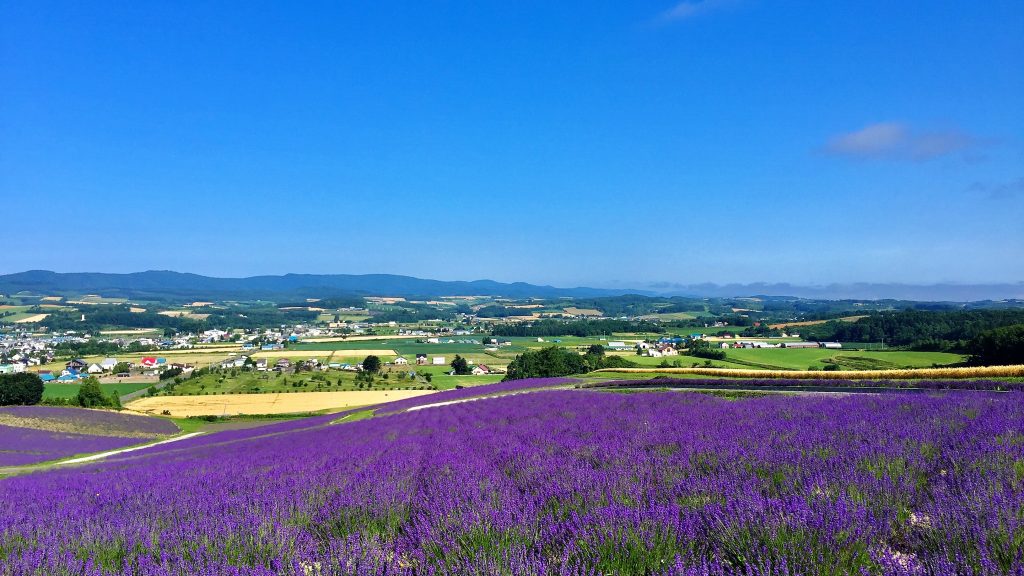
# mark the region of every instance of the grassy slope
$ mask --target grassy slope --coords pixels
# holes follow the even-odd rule
[[[829,364],[824,360],[832,360],[844,369],[885,369],[931,367],[935,364],[948,365],[964,361],[964,355],[934,352],[829,350],[823,349],[780,349],[728,349],[726,361],[713,360],[712,365],[716,367],[735,368],[758,368],[788,370],[803,370],[812,366],[822,368]],[[705,359],[684,356],[654,358],[637,356],[632,353],[620,354],[628,360],[635,362],[642,367],[656,367],[666,360],[671,363],[678,360],[684,368],[690,366],[695,362],[704,366]]]
[[[44,387],[44,391],[43,398],[69,398],[77,396],[80,386],[79,384],[47,383]],[[135,391],[147,388],[152,384],[146,383],[126,383],[104,384],[99,384],[105,394],[109,394],[116,391],[122,396]]]

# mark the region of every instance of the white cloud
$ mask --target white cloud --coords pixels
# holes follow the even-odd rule
[[[684,0],[671,8],[661,13],[657,19],[659,21],[665,23],[687,19],[721,7],[728,3],[729,0]]]
[[[829,139],[824,148],[826,152],[834,155],[865,159],[890,159],[923,161],[965,150],[976,144],[976,139],[970,135],[959,131],[931,132],[913,130],[904,123],[894,122],[882,122],[869,125],[854,131],[836,135]]]

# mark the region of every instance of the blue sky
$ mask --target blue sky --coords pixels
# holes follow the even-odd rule
[[[596,2],[53,3],[0,1],[0,274],[30,269],[121,272],[164,268],[223,276],[280,273],[396,273],[435,278],[517,280],[560,285],[641,286],[656,282],[1003,282],[1024,278],[1024,2],[875,1],[837,2],[743,0]]]

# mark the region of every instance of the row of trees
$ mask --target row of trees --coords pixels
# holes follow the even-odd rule
[[[0,405],[32,405],[39,404],[42,400],[44,389],[44,384],[37,374],[25,372],[16,374],[6,374],[0,375]],[[116,391],[108,395],[104,394],[97,379],[91,377],[82,380],[77,395],[69,399],[48,399],[46,403],[51,404],[71,404],[89,408],[103,407],[121,409],[120,397]]]
[[[894,346],[902,346],[922,350],[943,350],[966,351],[971,341],[988,331],[1007,326],[1024,323],[1024,309],[992,309],[986,310],[937,311],[908,310],[875,314],[854,322],[831,321],[821,325],[800,327],[799,331],[805,339],[850,342],[882,342]]]
[[[603,347],[596,345],[589,348],[586,354],[580,354],[562,347],[553,346],[540,349],[527,351],[519,355],[509,364],[505,380],[513,380],[529,378],[558,377],[585,373],[604,368],[634,367],[637,365],[619,356],[605,356]]]
[[[645,321],[603,320],[569,321],[550,319],[544,319],[526,323],[501,324],[493,327],[493,335],[508,337],[534,337],[567,336],[587,337],[602,335],[610,335],[617,332],[652,333],[662,333],[666,330],[659,324]]]
[[[1001,365],[1024,364],[1024,324],[1017,324],[984,332],[973,340],[969,346],[972,356],[971,363],[985,365]]]

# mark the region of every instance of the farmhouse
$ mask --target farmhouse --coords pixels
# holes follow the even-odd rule
[[[393,362],[393,364],[398,365],[408,365],[408,361],[406,358],[399,356]]]
[[[157,365],[157,357],[143,357],[140,363],[143,367],[147,368],[151,368]]]
[[[760,341],[739,341],[733,347],[740,348],[755,348],[759,349],[772,348],[778,347],[775,345]]]
[[[491,373],[491,369],[487,366],[483,364],[481,364],[474,367],[472,371],[472,375],[486,375]]]
[[[82,359],[73,359],[66,363],[66,369],[83,370],[88,367],[88,363]]]
[[[89,374],[99,374],[104,372],[104,370],[99,364],[93,363],[86,369]]]
[[[76,380],[81,378],[81,371],[74,369],[69,369],[65,368],[61,373],[62,377],[65,376],[70,376]]]
[[[675,347],[670,345],[666,345],[662,345],[657,347],[657,351],[661,353],[662,356],[674,356],[679,355]]]
[[[223,369],[235,368],[239,368],[244,366],[247,359],[245,356],[241,356],[237,358],[232,358],[221,362],[220,367]]]
[[[784,348],[796,348],[794,349],[803,348],[819,348],[819,344],[816,342],[785,342],[780,345]]]
[[[427,355],[425,354],[416,354],[416,364],[419,365],[425,365],[427,362]]]

